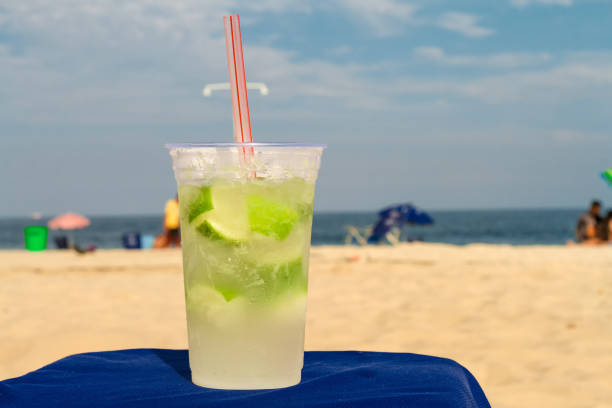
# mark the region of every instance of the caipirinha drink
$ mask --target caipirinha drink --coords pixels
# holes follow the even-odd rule
[[[299,383],[303,359],[303,354],[309,254],[315,181],[323,146],[280,144],[226,144],[222,145],[169,145],[173,157],[179,197],[185,290],[189,343],[189,358],[193,382],[201,386],[230,389],[279,388]]]

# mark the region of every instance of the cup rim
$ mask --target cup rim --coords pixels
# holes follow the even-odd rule
[[[227,148],[250,147],[270,147],[293,148],[319,148],[323,149],[327,147],[327,144],[315,143],[283,142],[244,142],[218,143],[214,143],[169,143],[165,144],[166,148],[171,150],[176,149],[207,148]]]

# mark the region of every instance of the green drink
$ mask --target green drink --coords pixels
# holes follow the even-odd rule
[[[278,388],[299,384],[303,358],[304,334],[311,224],[315,181],[323,146],[250,144],[247,149],[237,144],[170,146],[178,185],[189,342],[189,356],[193,382],[199,385],[216,388],[233,389]]]

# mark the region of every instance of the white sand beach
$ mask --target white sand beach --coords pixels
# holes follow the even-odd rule
[[[452,358],[467,367],[477,377],[493,407],[612,407],[612,248],[473,245],[462,247],[439,244],[406,244],[395,247],[320,247],[312,248],[306,342],[307,350],[342,350],[351,349],[421,353]],[[180,250],[141,251],[101,250],[83,257],[72,252],[48,252],[0,251],[0,379],[22,375],[67,355],[81,352],[142,347],[187,348]]]

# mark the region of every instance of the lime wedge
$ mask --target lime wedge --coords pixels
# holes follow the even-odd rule
[[[279,201],[271,199],[258,195],[251,195],[247,197],[248,217],[248,221],[251,231],[259,233],[263,235],[273,237],[281,241],[285,239],[290,233],[299,217],[298,213],[294,208]]]
[[[220,327],[231,327],[237,324],[242,323],[247,315],[244,311],[248,310],[249,304],[247,299],[239,297],[233,297],[229,301],[226,296],[215,289],[204,285],[198,285],[189,289],[187,293],[186,304],[188,313],[195,318]]]
[[[208,238],[215,241],[224,241],[233,245],[238,245],[248,239],[248,230],[243,229],[240,225],[231,225],[235,223],[230,222],[228,223],[218,222],[213,219],[204,219],[203,221],[196,229],[199,233]]]
[[[273,297],[291,291],[302,292],[306,292],[307,288],[307,276],[303,271],[303,262],[301,257],[288,262],[277,264],[260,265],[256,268],[259,275],[264,282],[265,288],[269,295]]]
[[[213,209],[213,203],[212,203],[210,187],[204,186],[183,185],[179,189],[179,202],[181,214],[185,215],[189,223],[190,223],[200,215],[208,211]]]
[[[226,301],[222,295],[222,294],[210,287],[203,285],[196,285],[192,287],[189,287],[186,293],[186,305],[189,310],[200,311],[205,311],[211,306],[223,305]]]
[[[254,255],[253,260],[260,264],[264,264],[269,265],[286,263],[301,257],[307,254],[309,244],[308,240],[309,238],[306,226],[302,223],[298,223],[293,228],[290,234],[284,240],[279,241],[275,238],[258,234],[254,234],[248,244],[249,249],[249,253]]]
[[[191,222],[200,234],[212,240],[219,241],[223,241],[235,245],[237,245],[248,240],[250,233],[247,212],[246,200],[240,190],[235,188],[222,186],[211,186],[209,190],[212,205],[212,209],[200,214],[195,218]]]

